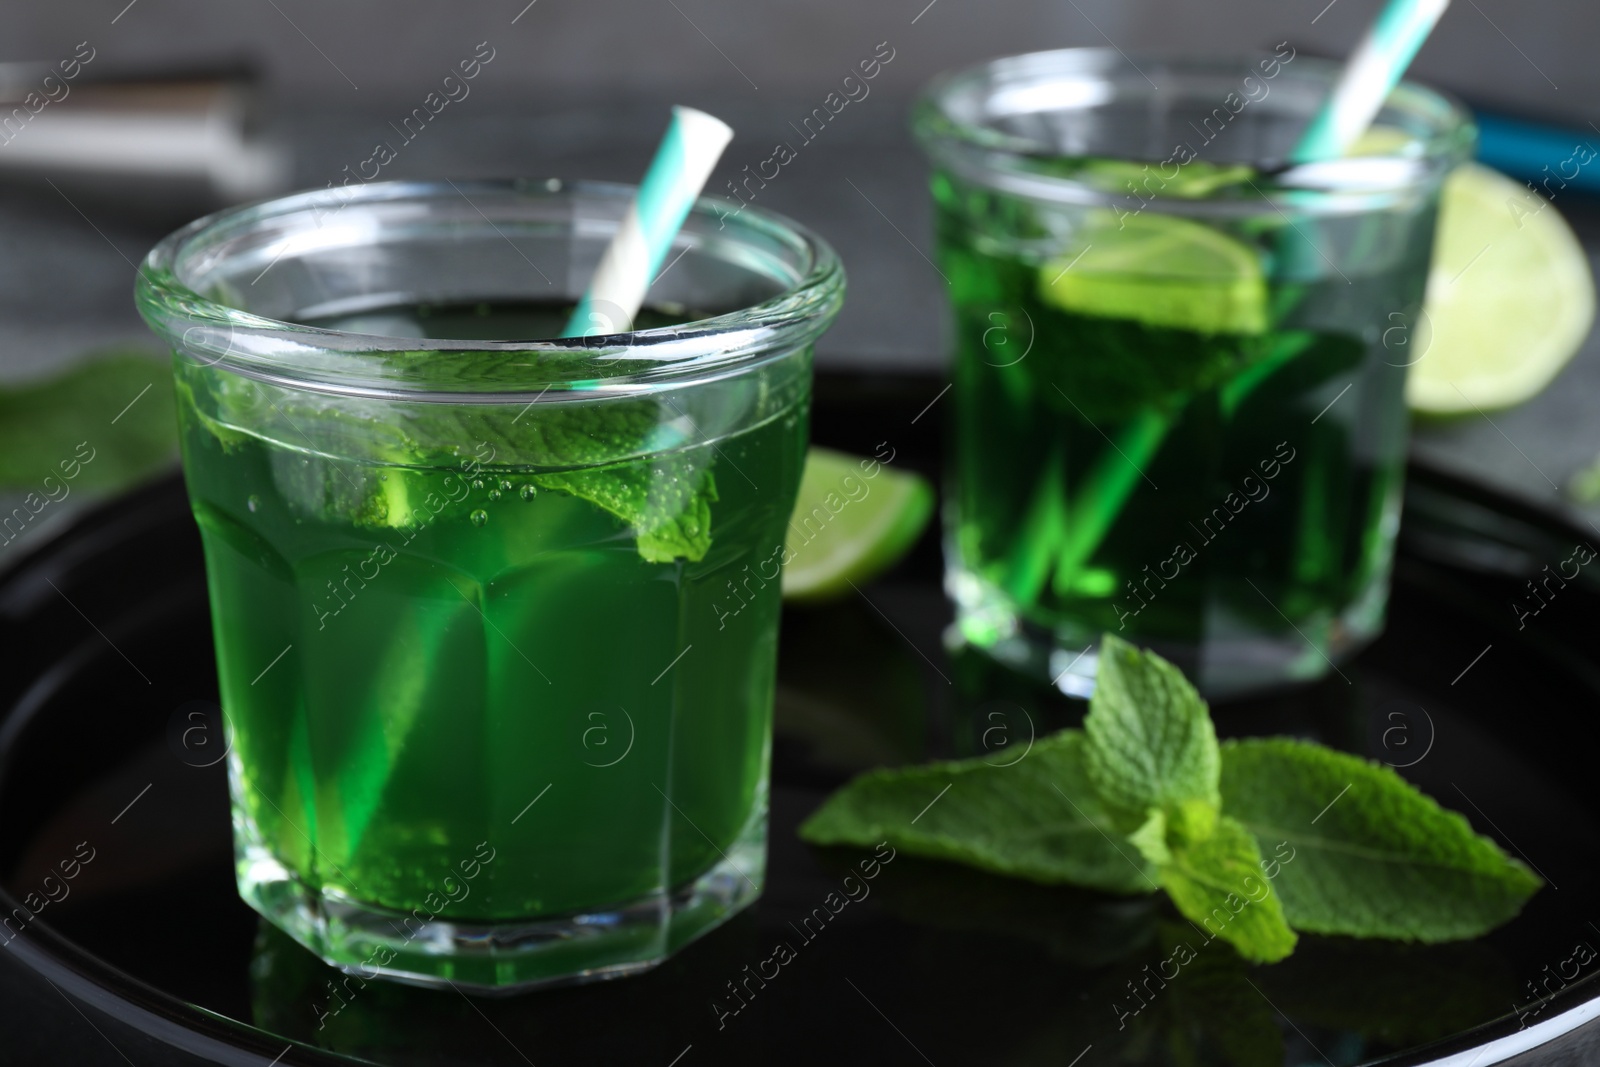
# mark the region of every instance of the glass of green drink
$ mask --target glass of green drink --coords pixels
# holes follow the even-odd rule
[[[932,159],[939,265],[947,281],[955,318],[953,506],[948,509],[947,581],[964,639],[1002,661],[1080,695],[1092,687],[1098,635],[1119,632],[1176,662],[1213,697],[1324,675],[1381,629],[1398,514],[1407,427],[1405,369],[1427,350],[1424,299],[1441,179],[1470,152],[1474,131],[1461,109],[1429,90],[1402,84],[1353,154],[1331,162],[1289,166],[1290,150],[1331,89],[1338,69],[1283,47],[1257,61],[1163,61],[1091,48],[1008,57],[940,79],[917,105],[914,130]]]
[[[204,218],[166,239],[150,253],[136,287],[141,314],[173,350],[186,482],[204,543],[222,700],[228,729],[238,885],[249,905],[329,962],[355,974],[493,990],[624,975],[650,967],[754,900],[763,886],[769,752],[783,546],[807,445],[813,343],[841,306],[844,275],[831,249],[804,230],[769,213],[695,208],[631,333],[560,341],[556,337],[633,197],[626,186],[550,183],[378,184],[304,194]],[[735,590],[745,606],[732,618],[723,606]]]

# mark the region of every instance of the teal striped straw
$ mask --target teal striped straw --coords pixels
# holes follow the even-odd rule
[[[1297,165],[1337,159],[1345,155],[1369,127],[1448,5],[1450,0],[1389,0],[1347,61],[1333,89],[1290,153],[1290,162]],[[1292,271],[1305,264],[1315,265],[1315,259],[1325,255],[1318,250],[1320,227],[1312,219],[1309,234],[1296,226],[1282,232],[1277,243],[1277,257]],[[1290,192],[1284,198],[1293,205],[1304,201],[1309,194]]]
[[[667,130],[634,199],[606,251],[586,292],[573,312],[562,335],[571,339],[629,331],[653,279],[661,268],[677,234],[734,132],[714,116],[691,108],[676,106]]]
[[[1290,161],[1298,164],[1338,158],[1364,133],[1449,4],[1449,0],[1390,0],[1349,59],[1332,94],[1314,117],[1290,155]]]

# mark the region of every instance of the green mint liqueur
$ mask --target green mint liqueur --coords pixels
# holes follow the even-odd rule
[[[1311,218],[1291,227],[1269,209],[1232,218],[1038,204],[941,173],[934,178],[940,260],[955,311],[955,505],[950,531],[950,582],[967,640],[1053,679],[1104,631],[1145,643],[1174,660],[1214,694],[1247,687],[1261,677],[1313,677],[1380,627],[1403,468],[1405,356],[1385,346],[1385,329],[1421,304],[1432,219]],[[1230,185],[1249,198],[1251,170],[1194,162],[1168,197],[1213,197]],[[1139,167],[1106,159],[1061,162],[1076,179],[1117,191]],[[1313,240],[1333,250],[1325,262]]]
[[[780,586],[746,581],[745,566],[781,547],[804,461],[809,395],[804,375],[720,384],[714,400],[695,400],[692,390],[614,398],[599,390],[509,403],[394,403],[284,389],[177,360],[185,472],[205,546],[224,708],[229,723],[241,886],[257,908],[280,916],[298,900],[346,901],[363,916],[388,916],[387,931],[350,934],[336,906],[295,934],[336,956],[373,943],[416,953],[407,966],[490,985],[506,981],[490,964],[430,962],[406,934],[426,919],[470,927],[543,920],[671,905],[681,917],[664,931],[645,923],[638,938],[663,937],[658,958],[736,908],[760,883]],[[477,304],[386,308],[315,325],[344,331],[421,338],[539,338],[558,334],[568,307]],[[650,957],[650,948],[577,940],[518,965],[517,981]],[[746,605],[734,619],[721,618],[733,582]],[[646,312],[639,329],[683,318]],[[493,853],[468,883],[461,866]]]

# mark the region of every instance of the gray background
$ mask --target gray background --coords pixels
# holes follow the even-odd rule
[[[448,5],[415,0],[139,0],[111,25],[127,1],[7,0],[4,47],[16,58],[52,57],[87,38],[110,59],[130,63],[176,61],[231,54],[255,54],[284,95],[315,108],[350,106],[358,99],[406,100],[480,40],[504,49],[510,61],[494,68],[493,89],[500,101],[536,110],[554,93],[613,99],[671,93],[713,104],[749,93],[819,95],[875,42],[889,40],[902,52],[886,90],[903,98],[936,71],[985,57],[1038,48],[1114,43],[1124,49],[1166,48],[1197,52],[1235,52],[1287,39],[1310,51],[1344,55],[1380,5],[1366,0],[1231,0],[1219,4],[1172,0],[935,0],[719,0],[536,0],[466,0]],[[1458,0],[1415,63],[1418,78],[1494,104],[1586,122],[1600,86],[1600,69],[1594,61],[1596,11],[1573,0]]]
[[[739,132],[710,188],[769,154],[773,144],[883,41],[895,50],[867,99],[850,105],[757,200],[811,224],[838,247],[851,274],[851,301],[819,353],[824,365],[898,372],[941,367],[946,347],[940,281],[927,260],[929,225],[923,167],[905,131],[905,107],[920,85],[940,70],[1011,52],[1058,46],[1112,44],[1123,49],[1235,53],[1289,41],[1304,54],[1344,55],[1380,5],[1374,0],[1235,0],[1225,3],[1112,0],[871,0],[582,0],[472,0],[448,5],[399,0],[326,3],[286,0],[100,0],[91,4],[9,0],[0,59],[49,61],[69,56],[81,40],[96,48],[95,74],[246,61],[256,64],[276,104],[275,124],[295,150],[294,185],[322,186],[355,163],[482,41],[496,51],[466,100],[450,105],[383,173],[392,177],[551,175],[637,179],[672,102],[698,105],[727,119]],[[0,184],[0,377],[42,374],[96,345],[146,337],[131,305],[132,263],[179,218],[106,197],[68,200],[46,185]],[[1593,58],[1600,13],[1567,0],[1457,0],[1419,57],[1412,74],[1480,105],[1586,129],[1600,118],[1600,66]],[[1559,486],[1600,453],[1600,420],[1590,417],[1592,398],[1600,394],[1600,347],[1594,338],[1552,389],[1518,410],[1419,429],[1417,452],[1532,499],[1560,504]],[[1557,205],[1599,249],[1600,211],[1571,192]]]

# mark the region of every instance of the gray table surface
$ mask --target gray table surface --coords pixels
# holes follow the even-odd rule
[[[818,349],[820,367],[894,373],[935,373],[948,359],[948,334],[940,275],[929,260],[931,227],[925,167],[906,130],[902,105],[893,99],[868,98],[842,114],[762,191],[755,202],[804,221],[836,246],[851,277],[847,306]],[[15,380],[47,374],[100,345],[153,342],[134,311],[131,295],[134,266],[153,242],[184,218],[170,207],[158,210],[105,195],[14,182],[0,186],[0,379]],[[1578,508],[1562,492],[1572,475],[1600,457],[1600,421],[1591,414],[1600,390],[1600,336],[1592,331],[1581,352],[1548,390],[1519,408],[1416,427],[1412,448],[1417,457],[1593,524],[1600,538],[1600,507]],[[637,180],[664,120],[660,111],[588,104],[525,114],[465,111],[404,148],[385,176],[423,178],[523,175]],[[320,186],[371,153],[371,145],[390,133],[384,112],[299,112],[280,119],[283,135],[294,146],[296,187]],[[686,101],[721,113],[739,132],[710,188],[717,191],[744,166],[767,158],[777,140],[798,141],[787,126],[817,103],[806,99],[762,101],[759,108],[710,98]],[[1571,196],[1557,204],[1585,240],[1593,264],[1600,251],[1600,203]]]

